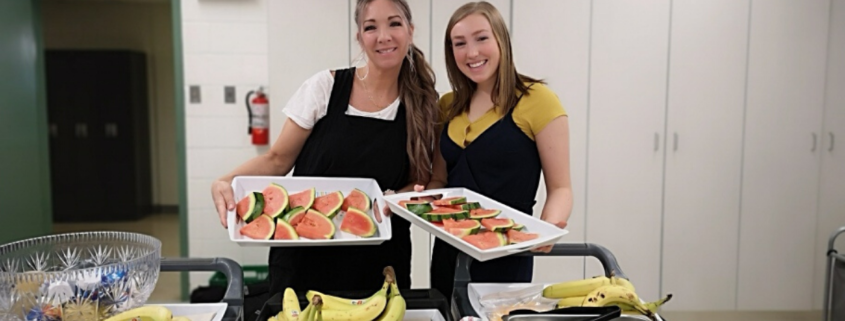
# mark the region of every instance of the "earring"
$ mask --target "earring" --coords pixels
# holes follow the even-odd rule
[[[356,73],[355,73],[357,78],[362,81],[367,78],[369,72],[369,68],[367,63],[366,65],[366,60],[364,66],[366,66],[366,74],[362,77],[358,75],[357,69],[359,69],[363,66],[359,66],[359,62],[365,60],[365,59],[364,55],[362,50],[354,61],[353,66],[357,67],[356,68]]]
[[[413,55],[414,49],[413,45],[412,43],[409,47],[408,54],[406,54],[406,58],[408,59],[411,72],[415,72],[414,61]]]

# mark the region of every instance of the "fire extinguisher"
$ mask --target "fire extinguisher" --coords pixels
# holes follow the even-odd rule
[[[263,92],[263,87],[261,87],[256,91],[251,91],[246,94],[246,103],[249,116],[249,126],[248,133],[251,137],[253,145],[267,145],[269,141],[269,102],[266,96]],[[250,98],[255,93],[255,97],[250,100]]]

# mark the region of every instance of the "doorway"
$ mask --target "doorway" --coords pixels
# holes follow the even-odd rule
[[[45,70],[53,212],[53,233],[99,230],[130,231],[154,236],[162,241],[162,257],[180,257],[187,245],[183,244],[185,229],[180,223],[180,180],[178,149],[176,84],[174,38],[173,5],[170,0],[119,1],[58,0],[42,0],[40,8]],[[150,302],[179,302],[184,300],[184,290],[177,286],[158,286],[150,298]],[[179,273],[161,273],[158,284],[170,285],[183,284]]]

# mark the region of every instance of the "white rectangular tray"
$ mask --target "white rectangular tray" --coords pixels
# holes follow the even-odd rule
[[[436,309],[421,309],[417,310],[413,309],[411,310],[406,310],[403,321],[445,321],[444,316]]]
[[[384,195],[379,185],[374,179],[362,178],[304,177],[272,176],[240,176],[234,178],[232,185],[234,192],[235,202],[239,201],[246,195],[254,191],[260,192],[272,183],[276,183],[284,187],[290,195],[314,187],[318,198],[323,193],[339,191],[346,197],[355,187],[365,192],[377,206],[380,211],[384,208]],[[230,240],[241,246],[305,247],[310,246],[373,245],[381,244],[392,237],[391,221],[380,213],[381,223],[373,215],[374,206],[368,213],[376,224],[378,230],[374,236],[366,238],[340,231],[340,225],[345,214],[342,210],[332,219],[335,226],[335,235],[333,239],[325,240],[313,240],[300,237],[300,240],[257,240],[241,235],[238,230],[247,224],[238,218],[235,211],[229,211],[227,219]]]
[[[182,316],[186,317],[197,316],[202,316],[202,319],[191,319],[191,321],[221,321],[223,318],[228,306],[227,303],[202,303],[200,304],[148,304],[151,305],[160,306],[168,308],[172,313],[173,317],[177,317]],[[206,318],[211,315],[213,315],[210,319]]]
[[[480,300],[483,296],[496,293],[500,293],[516,291],[523,291],[530,292],[537,291],[541,293],[545,287],[551,285],[551,283],[468,283],[468,297],[470,304],[482,321],[490,321],[482,307]],[[625,315],[617,320],[650,320],[648,317],[637,315]],[[655,315],[657,321],[663,321],[659,315]],[[546,299],[550,302],[556,300]]]
[[[384,197],[392,212],[419,226],[436,237],[446,242],[479,261],[485,261],[527,251],[536,247],[555,244],[561,237],[568,234],[568,230],[559,228],[551,224],[524,213],[518,211],[501,203],[465,188],[447,188],[443,189],[428,190],[423,192],[413,192],[390,195]],[[465,196],[469,202],[479,202],[482,208],[497,209],[502,211],[496,218],[511,218],[517,223],[523,224],[527,232],[540,234],[539,238],[529,241],[490,249],[482,250],[436,226],[398,204],[399,201],[407,200],[412,197],[438,195],[439,193],[444,198],[456,196]]]

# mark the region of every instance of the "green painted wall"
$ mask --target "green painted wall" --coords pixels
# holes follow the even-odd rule
[[[51,233],[52,225],[46,107],[40,21],[39,0],[1,0],[0,5],[0,140],[0,243]]]

